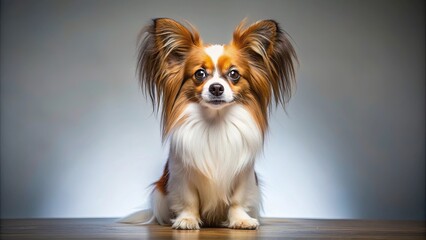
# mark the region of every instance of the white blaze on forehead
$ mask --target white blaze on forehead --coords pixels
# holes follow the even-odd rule
[[[204,49],[206,53],[211,59],[215,67],[215,69],[210,79],[204,84],[201,96],[205,102],[209,102],[213,100],[221,100],[227,103],[231,103],[234,99],[233,92],[227,80],[222,78],[219,73],[217,63],[218,65],[218,59],[224,54],[224,49],[223,45],[212,45]],[[223,86],[223,93],[219,96],[213,96],[209,89],[212,84],[219,84]],[[225,106],[223,105],[213,107],[218,108]]]
[[[223,56],[224,49],[223,45],[212,45],[205,48],[205,51],[209,56],[213,62],[216,68],[218,61],[219,58],[222,54]]]

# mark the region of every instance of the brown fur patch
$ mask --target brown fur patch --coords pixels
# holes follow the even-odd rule
[[[141,86],[145,92],[151,99],[155,110],[159,110],[162,103],[161,113],[163,134],[165,134],[165,129],[170,127],[175,119],[175,117],[182,108],[181,104],[175,104],[178,98],[184,85],[184,67],[189,53],[198,47],[203,46],[198,33],[192,26],[188,28],[177,22],[171,19],[163,18],[153,19],[152,24],[148,26],[141,32],[139,46],[138,65],[138,69]]]
[[[156,189],[158,190],[165,195],[167,194],[167,186],[169,178],[168,163],[167,161],[166,164],[164,168],[163,173],[160,179],[154,183]]]
[[[266,101],[273,97],[276,103],[285,104],[291,96],[293,86],[295,83],[295,63],[297,63],[297,58],[296,53],[289,39],[288,34],[281,29],[278,23],[272,20],[263,20],[255,23],[248,27],[245,27],[245,21],[241,22],[234,32],[231,45],[243,53],[243,58],[247,60],[251,70],[253,82],[256,82],[257,85],[263,85],[262,90],[267,83],[269,91],[264,92]]]

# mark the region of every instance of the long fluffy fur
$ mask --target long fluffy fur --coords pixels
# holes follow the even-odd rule
[[[152,198],[152,210],[135,213],[121,221],[135,223],[156,221],[161,224],[169,224],[178,229],[197,229],[201,226],[226,226],[232,228],[255,229],[259,224],[260,191],[257,177],[254,169],[255,159],[262,150],[264,137],[268,124],[268,109],[272,100],[284,106],[290,97],[294,83],[296,54],[286,33],[280,29],[278,23],[272,20],[263,20],[246,27],[244,20],[234,31],[232,42],[228,45],[220,46],[204,47],[195,28],[191,26],[187,27],[171,19],[162,18],[154,20],[143,32],[140,38],[138,61],[138,68],[141,84],[146,94],[151,98],[154,108],[161,111],[163,139],[170,140],[170,153],[162,177],[155,183]],[[220,83],[224,86],[224,92],[234,99],[219,107],[206,104],[205,94],[209,94],[209,86]],[[218,71],[228,71],[237,67],[241,74],[239,80],[234,82],[225,80],[227,72],[219,73]],[[194,71],[200,67],[208,72],[209,78],[201,82],[194,79]]]
[[[276,21],[272,20],[267,20],[259,21],[249,27],[245,27],[246,20],[243,20],[235,30],[233,36],[233,44],[238,48],[242,50],[252,69],[254,90],[264,94],[263,99],[259,99],[263,104],[263,108],[268,105],[271,98],[271,92],[272,92],[275,102],[284,105],[290,98],[292,94],[292,90],[295,84],[295,64],[297,61],[296,53],[290,41],[287,33],[281,29]],[[269,84],[266,88],[264,84]]]
[[[184,69],[182,67],[186,56],[191,49],[189,47],[201,47],[202,43],[197,32],[192,27],[189,29],[171,19],[163,18],[153,19],[152,24],[147,26],[141,33],[139,37],[138,72],[141,85],[144,91],[151,99],[155,110],[161,110],[163,136],[167,134],[170,129],[169,122],[177,116],[173,116],[178,95],[182,89]]]

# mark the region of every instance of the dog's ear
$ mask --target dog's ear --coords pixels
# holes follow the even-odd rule
[[[258,76],[260,76],[268,82],[269,87],[273,94],[275,101],[284,105],[291,96],[295,75],[295,66],[297,62],[297,55],[289,39],[288,34],[281,30],[278,23],[273,20],[263,20],[255,23],[248,27],[245,27],[245,21],[241,22],[234,32],[233,36],[232,45],[241,51],[252,69],[257,70]]]
[[[151,34],[155,35],[156,48],[158,49],[161,56],[164,60],[167,60],[167,63],[172,65],[177,64],[184,60],[187,53],[195,46],[200,46],[201,42],[200,41],[199,35],[190,24],[190,29],[187,28],[173,19],[163,18],[153,20],[152,30]]]
[[[143,29],[139,37],[138,70],[140,82],[142,87],[147,95],[149,95],[155,108],[159,106],[162,98],[166,93],[167,89],[176,89],[176,87],[182,80],[180,75],[183,74],[183,65],[187,55],[193,47],[201,46],[202,43],[196,30],[190,25],[188,28],[172,19],[164,18],[152,19],[152,23]]]

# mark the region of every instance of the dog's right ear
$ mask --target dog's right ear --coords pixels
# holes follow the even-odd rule
[[[183,74],[182,67],[186,57],[193,47],[202,45],[198,32],[192,26],[186,27],[172,19],[164,18],[152,19],[152,23],[143,29],[139,37],[138,72],[141,85],[147,95],[149,95],[155,107],[160,105],[161,98],[164,96],[166,88],[175,88],[174,84],[178,84],[179,74]]]

